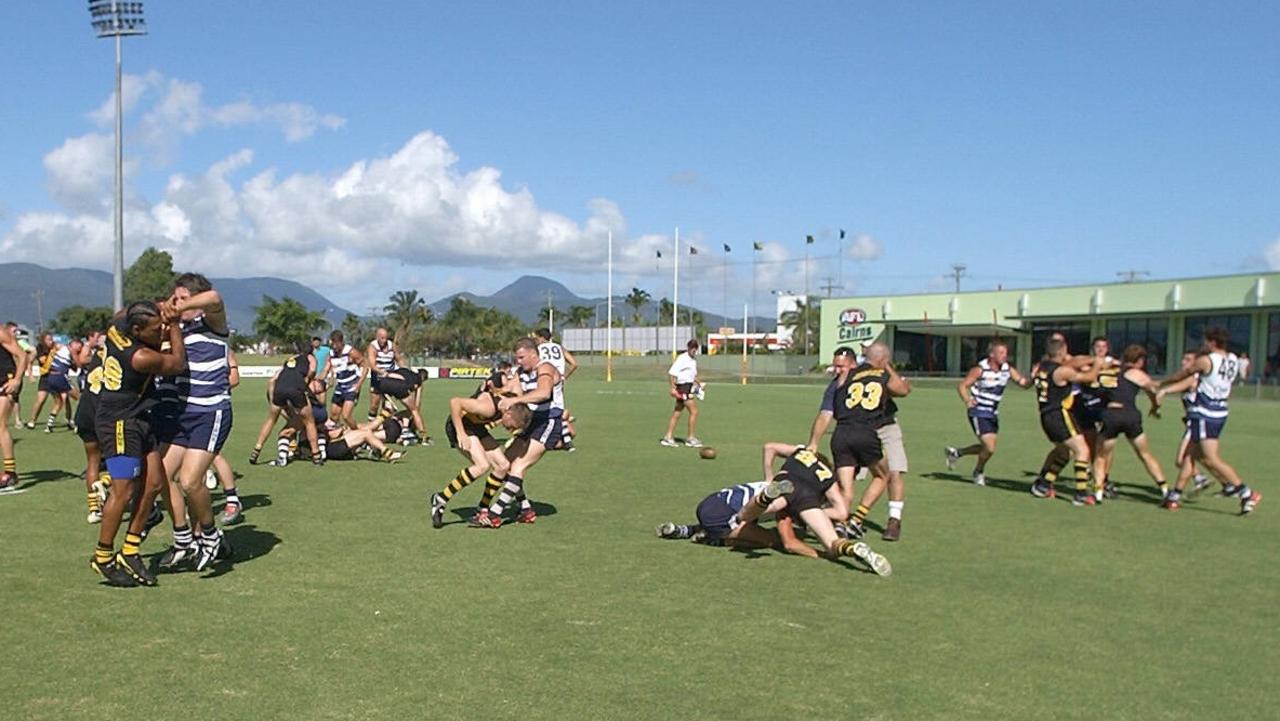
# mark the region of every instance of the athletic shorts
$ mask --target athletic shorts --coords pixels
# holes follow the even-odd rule
[[[469,423],[464,420],[463,425],[468,435],[478,438],[483,448],[487,451],[500,447],[499,443],[485,427]],[[445,421],[444,431],[450,448],[458,448],[458,438],[452,419]]]
[[[343,438],[327,442],[325,457],[329,460],[353,460],[354,456],[352,450]]]
[[[403,379],[391,377],[384,377],[380,383],[381,394],[390,396],[399,400],[403,400],[414,391],[418,384]]]
[[[1104,404],[1099,404],[1089,405],[1082,402],[1073,406],[1072,410],[1076,423],[1076,427],[1081,431],[1099,428],[1103,420]]]
[[[394,443],[398,441],[403,433],[403,429],[400,421],[395,418],[389,418],[384,421],[382,425],[385,441],[389,443]]]
[[[96,435],[99,441],[104,458],[109,459],[117,456],[130,457],[141,459],[156,448],[157,442],[149,415],[122,419],[96,418]]]
[[[677,383],[676,388],[677,396],[675,402],[675,410],[683,410],[685,406],[685,402],[691,398],[692,389],[693,383]]]
[[[1188,426],[1191,442],[1197,443],[1203,440],[1214,440],[1220,437],[1224,429],[1227,419],[1223,418],[1216,419],[1199,416],[1191,416],[1188,420]]]
[[[826,503],[825,490],[816,480],[809,478],[793,478],[794,490],[787,498],[787,505],[790,512],[797,518],[802,511],[821,508]]]
[[[382,376],[377,373],[369,373],[371,392],[381,394],[383,393],[382,388]]]
[[[278,407],[300,410],[308,405],[305,390],[301,387],[294,388],[290,387],[281,388],[278,385],[274,390],[271,400],[272,404]]]
[[[1141,413],[1134,409],[1124,409],[1108,408],[1103,412],[1102,419],[1101,437],[1108,440],[1123,435],[1128,439],[1133,440],[1144,433]]]
[[[999,421],[998,416],[985,416],[969,414],[968,418],[975,435],[979,437],[990,434],[999,434]]]
[[[882,451],[891,472],[904,473],[908,472],[908,460],[905,448],[901,427],[896,421],[877,429],[877,434],[881,442]]]
[[[534,413],[523,435],[524,438],[541,443],[546,449],[551,450],[557,448],[562,442],[564,433],[562,416],[557,415],[553,416],[547,413]]]
[[[873,465],[883,457],[882,443],[875,430],[867,426],[851,424],[837,424],[830,443],[833,461],[836,468],[853,467],[868,467]]]
[[[347,402],[355,403],[359,400],[360,392],[358,388],[350,391],[335,390],[331,403],[340,407]]]
[[[49,375],[41,375],[38,380],[37,389],[38,393],[40,391],[48,392],[49,390],[48,381],[49,383]]]
[[[45,384],[48,391],[55,394],[69,393],[71,390],[71,385],[67,376],[62,374],[50,374],[41,378]]]
[[[698,523],[707,533],[710,538],[720,539],[729,535],[736,526],[732,521],[738,512],[721,498],[718,492],[708,496],[697,505],[696,514]]]
[[[97,438],[95,424],[98,395],[86,392],[81,394],[74,418],[77,434],[84,442],[96,442]]]
[[[1075,418],[1070,410],[1061,408],[1042,412],[1040,417],[1041,427],[1049,441],[1055,444],[1063,443],[1080,432]]]
[[[219,453],[229,436],[232,424],[232,409],[218,410],[201,412],[185,410],[176,415],[164,414],[153,414],[152,424],[155,428],[159,442],[195,450],[202,450],[212,453]]]
[[[19,399],[21,394],[23,384],[19,383],[17,387],[9,397],[15,400]],[[8,383],[13,377],[13,373],[9,373],[2,379],[0,379],[0,385]]]

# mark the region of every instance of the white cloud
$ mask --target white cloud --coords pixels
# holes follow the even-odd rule
[[[1274,270],[1280,270],[1280,237],[1265,248],[1263,252],[1264,259],[1269,269]]]
[[[155,70],[151,70],[144,76],[124,74],[122,78],[123,94],[122,110],[126,116],[132,112],[145,93],[161,84],[163,80],[162,74]],[[114,90],[99,108],[89,113],[89,118],[97,124],[105,128],[113,127],[115,120],[115,95]]]
[[[847,257],[861,261],[875,260],[881,257],[883,253],[883,245],[873,237],[867,234],[857,234],[848,245],[845,252]]]

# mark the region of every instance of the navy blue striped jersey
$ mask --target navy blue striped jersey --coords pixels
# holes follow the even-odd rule
[[[231,409],[230,369],[228,335],[213,331],[202,314],[181,324],[187,360],[187,371],[181,375],[161,378],[157,384],[162,402],[182,404],[186,412],[204,413]]]

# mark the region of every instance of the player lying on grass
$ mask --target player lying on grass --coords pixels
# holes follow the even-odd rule
[[[471,464],[461,470],[453,480],[430,498],[433,528],[442,528],[445,506],[454,495],[483,475],[489,473],[482,507],[487,508],[503,485],[511,465],[499,441],[489,432],[489,425],[496,423],[513,432],[524,428],[530,420],[531,412],[527,404],[515,405],[502,412],[498,408],[500,385],[495,386],[493,376],[470,397],[455,397],[450,400],[450,415],[445,425],[445,433],[451,448],[456,448]]]
[[[795,533],[793,520],[785,512],[787,501],[781,494],[793,488],[789,481],[773,482],[756,481],[721,489],[709,495],[700,502],[695,511],[697,523],[688,525],[669,522],[657,526],[656,533],[662,539],[690,539],[697,542],[741,548],[772,548],[782,551],[815,558],[819,555],[816,549],[800,540]],[[751,523],[742,523],[739,514],[759,496],[768,502],[761,516]],[[776,516],[777,530],[759,526],[759,520]]]

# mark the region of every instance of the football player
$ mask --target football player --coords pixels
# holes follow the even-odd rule
[[[16,401],[21,391],[24,374],[28,367],[28,356],[19,345],[15,334],[9,325],[0,327],[0,453],[3,457],[3,466],[0,470],[0,491],[9,491],[18,487],[18,480],[14,445],[9,424],[14,411]]]
[[[957,386],[957,390],[966,407],[969,423],[979,442],[960,448],[948,446],[945,450],[947,468],[952,471],[960,458],[969,455],[976,455],[977,459],[972,476],[973,484],[985,485],[985,466],[996,450],[999,428],[999,406],[1005,389],[1011,380],[1023,389],[1031,385],[1030,378],[1022,375],[1015,367],[1008,363],[1008,345],[1003,341],[995,338],[988,347],[988,356],[980,360]]]

